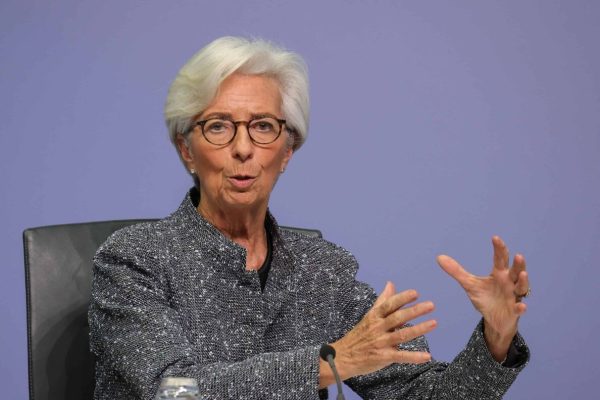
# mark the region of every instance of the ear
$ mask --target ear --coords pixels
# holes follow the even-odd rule
[[[288,164],[292,157],[293,153],[293,151],[292,146],[290,146],[285,150],[285,154],[283,159],[281,165],[280,171],[282,172],[286,169]]]
[[[193,162],[194,160],[193,155],[188,146],[185,139],[182,134],[178,134],[176,140],[177,145],[180,155],[182,159],[186,164],[188,170],[193,168]]]

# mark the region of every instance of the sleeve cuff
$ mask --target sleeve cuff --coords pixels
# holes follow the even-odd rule
[[[530,353],[525,341],[519,332],[516,333],[511,343],[505,360],[501,362],[496,361],[490,353],[484,338],[483,323],[483,319],[481,319],[469,342],[470,345],[483,346],[482,352],[498,367],[514,369],[519,371],[524,368],[528,362],[530,357]]]
[[[507,368],[518,368],[525,365],[529,358],[529,353],[527,348],[525,344],[519,345],[518,341],[523,339],[516,335],[510,346],[505,360],[501,365]]]

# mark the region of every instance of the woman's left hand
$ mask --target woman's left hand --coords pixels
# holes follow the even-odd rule
[[[510,345],[517,331],[517,325],[519,317],[526,312],[526,304],[520,300],[527,295],[529,290],[529,283],[525,260],[523,256],[519,254],[515,255],[512,266],[509,265],[510,258],[508,249],[500,237],[494,236],[492,240],[494,249],[493,266],[491,274],[487,276],[476,276],[465,270],[457,261],[446,255],[441,255],[437,257],[438,264],[461,285],[476,309],[482,314],[484,321],[484,336],[488,347],[493,357],[498,361],[504,360],[506,356]]]

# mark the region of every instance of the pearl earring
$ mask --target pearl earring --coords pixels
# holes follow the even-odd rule
[[[191,168],[193,169],[190,169],[190,174],[194,175],[196,173],[195,169]]]

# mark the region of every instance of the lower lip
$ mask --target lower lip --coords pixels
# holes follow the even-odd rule
[[[234,187],[239,189],[243,189],[247,188],[253,184],[256,179],[256,178],[241,179],[229,178],[228,179],[228,180]]]

